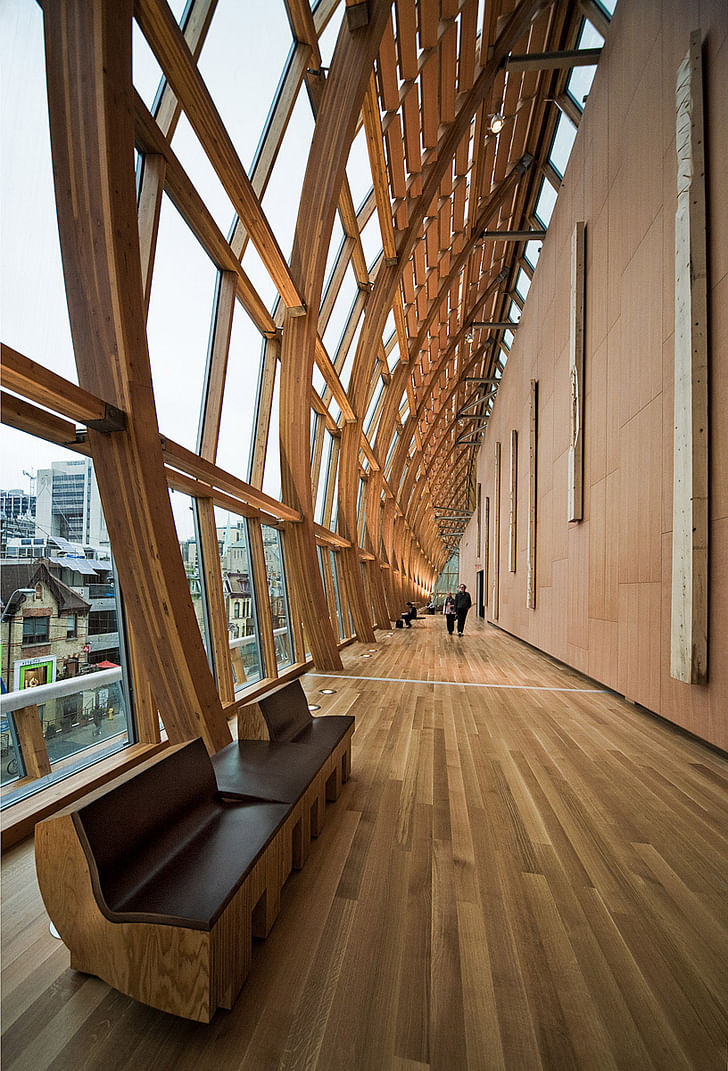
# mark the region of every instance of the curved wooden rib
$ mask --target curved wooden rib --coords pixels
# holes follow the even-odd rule
[[[317,666],[333,669],[341,667],[337,644],[331,627],[316,552],[309,457],[310,411],[301,412],[300,397],[308,397],[312,376],[321,293],[332,227],[345,175],[345,165],[390,6],[384,0],[370,4],[369,25],[354,33],[342,25],[318,116],[304,181],[291,261],[294,276],[303,280],[306,315],[287,319],[283,334],[281,363],[280,418],[282,491],[285,502],[300,510],[304,521],[288,534],[288,559],[293,581],[299,591],[306,629]],[[340,551],[340,561],[346,562],[349,593],[354,595],[351,606],[359,638],[373,638],[372,628],[362,629],[364,600],[358,558],[356,525],[341,532],[353,545]],[[357,427],[361,440],[361,426],[359,421],[346,426]]]
[[[157,699],[170,740],[181,741],[201,735],[210,751],[216,751],[231,739],[201,641],[180,553],[165,479],[147,349],[134,176],[131,65],[132,0],[100,0],[92,5],[80,0],[57,0],[44,11],[50,124],[60,237],[73,342],[81,386],[128,413],[127,429],[105,436],[89,430],[89,439],[104,513],[114,548],[116,566],[141,664]]]

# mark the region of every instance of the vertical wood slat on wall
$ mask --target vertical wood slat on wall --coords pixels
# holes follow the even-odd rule
[[[489,558],[490,548],[489,531],[490,509],[490,498],[486,495],[484,505],[484,534],[483,561],[483,567],[484,575],[483,580],[484,602],[487,607],[489,600]]]
[[[570,311],[570,339],[569,350],[570,372],[570,438],[568,468],[568,521],[580,521],[583,516],[583,472],[584,338],[585,286],[585,222],[576,221],[572,237]]]
[[[675,226],[674,442],[671,653],[670,676],[687,683],[707,682],[709,505],[708,498],[708,388],[706,208],[701,31],[691,33],[689,50],[678,71],[676,90],[677,203]]]
[[[529,455],[529,501],[528,524],[527,579],[527,608],[535,609],[536,605],[536,536],[537,514],[537,450],[538,416],[537,404],[538,400],[538,382],[535,378],[530,383]]]
[[[509,488],[509,571],[515,573],[517,564],[517,493],[518,471],[518,430],[512,429],[510,439],[510,465]]]
[[[495,442],[495,451],[494,492],[493,554],[493,585],[492,616],[493,620],[497,620],[499,615],[499,584],[500,562],[500,499],[501,455],[501,442]]]

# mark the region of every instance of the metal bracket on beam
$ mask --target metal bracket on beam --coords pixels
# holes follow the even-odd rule
[[[127,426],[126,414],[121,410],[106,402],[103,418],[97,419],[91,419],[86,421],[86,426],[94,430],[103,434],[110,434],[125,430]]]

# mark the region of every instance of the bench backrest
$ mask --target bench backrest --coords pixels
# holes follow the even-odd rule
[[[297,678],[274,689],[258,700],[259,705],[269,730],[270,740],[278,742],[290,742],[311,723],[312,719],[308,706],[308,702],[299,678]]]
[[[100,874],[114,870],[135,854],[159,832],[171,828],[182,815],[217,801],[217,787],[213,769],[203,741],[199,738],[162,757],[159,761],[120,784],[109,786],[109,790],[74,812],[74,825],[81,826]]]

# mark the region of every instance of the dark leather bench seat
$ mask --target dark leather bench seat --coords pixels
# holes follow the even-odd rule
[[[299,801],[320,771],[322,763],[319,748],[308,749],[296,744],[257,740],[232,741],[233,742],[212,756],[211,760],[218,788],[223,796],[234,799],[258,799],[292,804]]]

